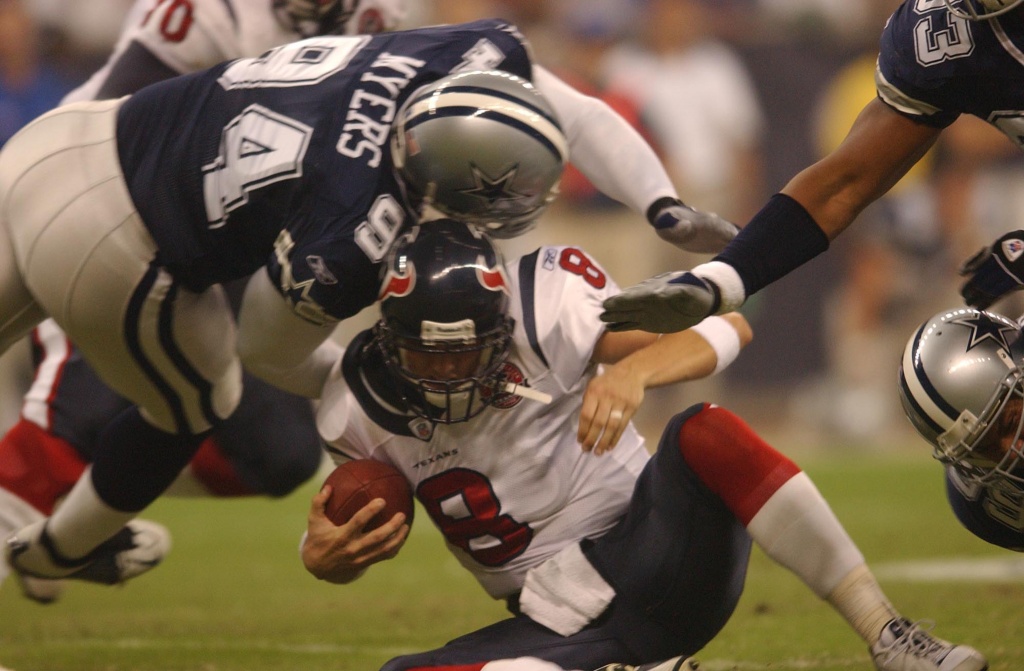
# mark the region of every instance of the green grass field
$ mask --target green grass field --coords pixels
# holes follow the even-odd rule
[[[163,567],[119,589],[74,583],[59,604],[43,607],[24,600],[11,580],[0,588],[0,666],[17,671],[267,671],[309,669],[373,671],[389,657],[430,647],[504,616],[502,605],[490,600],[448,555],[422,511],[403,553],[348,587],[321,584],[305,573],[297,556],[297,542],[303,528],[307,502],[316,484],[285,500],[163,500],[147,515],[168,525],[175,534],[175,546]],[[801,461],[861,547],[894,603],[910,618],[936,620],[936,635],[973,644],[988,655],[992,671],[1024,669],[1024,566],[1023,557],[985,545],[960,529],[944,501],[939,465],[919,455],[890,457],[853,452],[841,458],[812,456]],[[706,671],[872,670],[865,647],[837,615],[787,572],[756,552],[749,572],[746,592],[732,621],[699,657]],[[908,567],[907,561],[933,562],[969,559],[966,570],[929,564]]]

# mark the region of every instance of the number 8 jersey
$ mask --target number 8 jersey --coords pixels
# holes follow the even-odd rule
[[[640,435],[631,424],[614,450],[599,457],[583,451],[576,438],[583,393],[598,367],[589,358],[604,329],[599,319],[603,300],[619,289],[583,251],[570,247],[544,247],[507,264],[512,287],[513,343],[505,366],[508,379],[552,396],[550,405],[505,393],[475,418],[463,423],[436,425],[402,411],[403,402],[391,391],[380,353],[370,343],[369,331],[356,336],[325,386],[317,418],[318,428],[335,462],[368,457],[387,462],[400,469],[454,554],[494,598],[504,598],[520,589],[526,572],[571,543],[603,535],[626,510],[636,479],[649,457]]]

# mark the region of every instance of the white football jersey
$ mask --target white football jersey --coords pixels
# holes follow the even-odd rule
[[[550,404],[505,394],[475,418],[465,423],[435,426],[423,419],[407,417],[411,435],[397,435],[372,420],[355,396],[339,361],[325,387],[317,417],[318,429],[338,464],[348,458],[372,458],[390,463],[403,472],[451,550],[493,598],[503,598],[521,589],[525,573],[570,543],[604,534],[626,510],[636,479],[649,458],[642,436],[630,425],[614,450],[601,456],[583,452],[576,439],[578,418],[586,385],[599,369],[590,360],[594,345],[605,329],[599,319],[603,300],[619,291],[614,282],[582,251],[569,247],[544,247],[507,265],[512,285],[512,315],[515,320],[514,340],[505,366],[510,378],[553,397]]]
[[[207,68],[227,60],[258,55],[273,47],[299,39],[300,35],[282,26],[273,13],[271,0],[137,0],[129,12],[116,45],[107,63],[84,83],[65,97],[64,102],[93,99],[107,77],[112,66],[133,41],[142,44],[165,65],[179,73],[188,73]]]

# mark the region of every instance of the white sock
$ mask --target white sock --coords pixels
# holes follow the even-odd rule
[[[73,559],[82,557],[115,534],[129,521],[135,517],[136,513],[119,511],[106,504],[97,493],[93,484],[90,467],[86,469],[62,503],[51,517],[47,525],[47,531],[57,550],[66,558]]]
[[[864,563],[863,556],[807,475],[801,472],[791,478],[774,493],[751,520],[747,528],[753,539],[773,560],[793,572],[821,598],[825,598],[853,568]]]
[[[865,563],[853,569],[825,599],[834,607],[868,645],[874,645],[878,640],[884,626],[891,620],[899,616]]]
[[[801,472],[779,488],[751,520],[748,530],[755,541],[773,560],[792,571],[820,597],[826,600],[869,645],[876,643],[885,624],[898,615],[865,563],[863,556],[808,476]]]

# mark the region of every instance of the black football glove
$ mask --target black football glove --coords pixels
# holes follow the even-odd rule
[[[981,309],[986,309],[994,302],[1010,292],[1024,289],[1024,231],[1018,230],[1006,234],[996,240],[990,247],[982,249],[962,264],[959,275],[969,277],[961,288],[960,293],[968,305]]]
[[[717,284],[686,271],[676,271],[659,275],[627,288],[620,293],[605,300],[603,304],[604,311],[599,318],[606,323],[609,331],[641,330],[654,333],[669,333],[681,331],[695,325],[719,309],[721,302],[721,294]]]
[[[666,197],[657,200],[648,208],[647,218],[661,238],[685,251],[696,253],[718,253],[735,237],[739,230],[737,226],[716,214],[695,210],[678,199]]]

